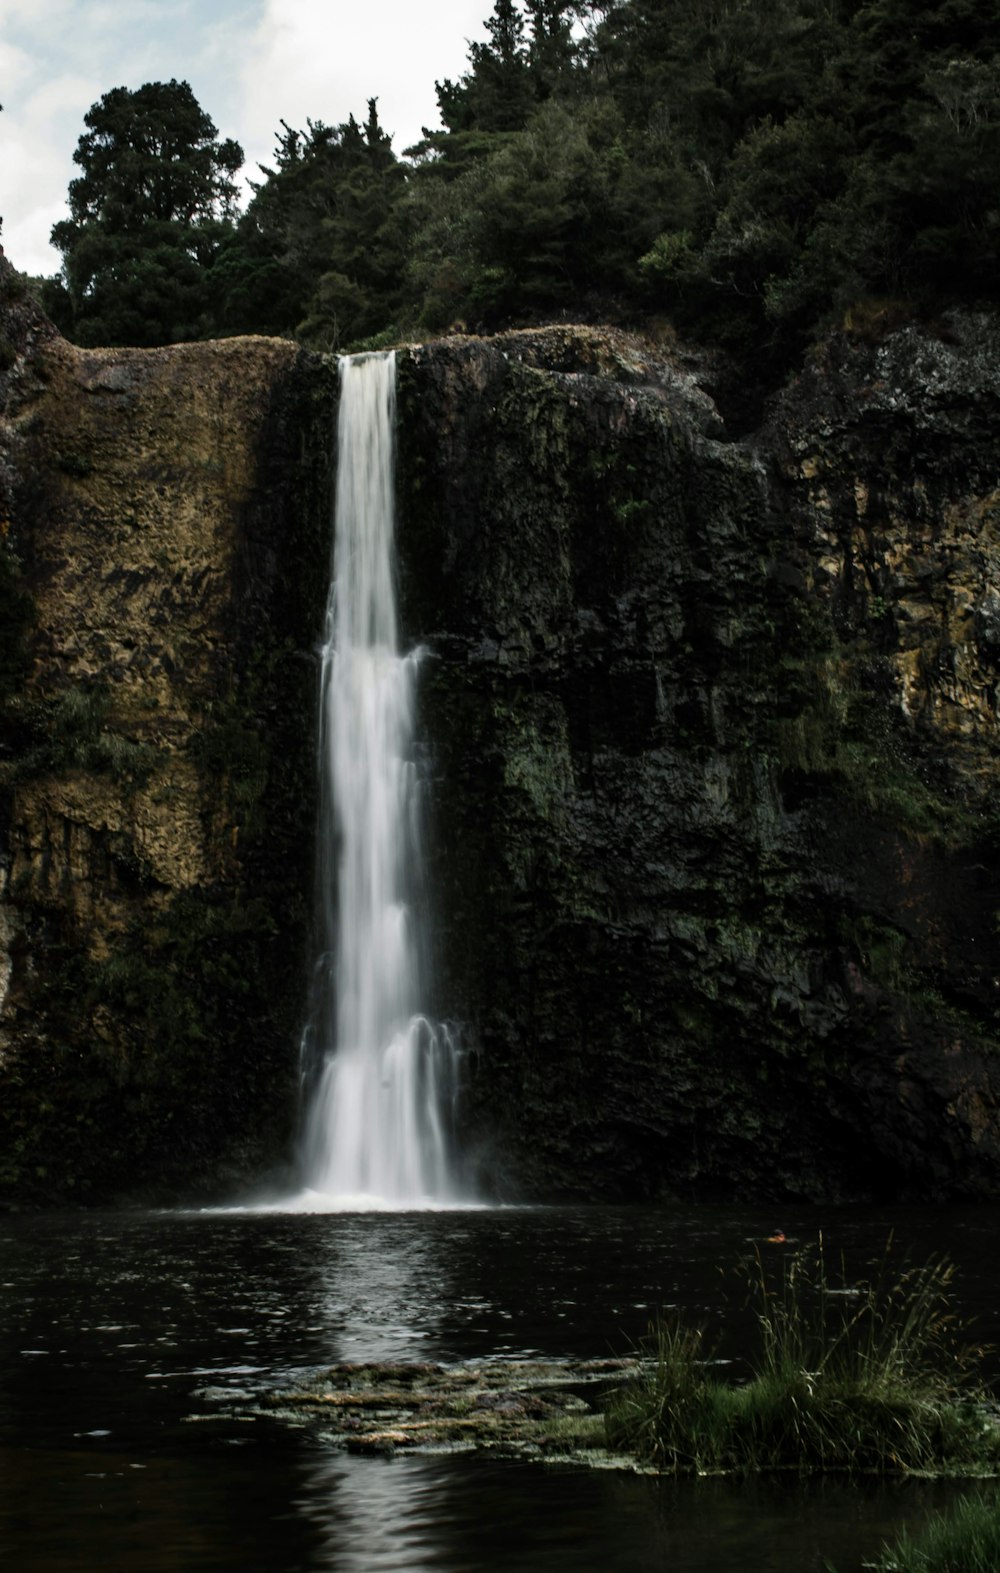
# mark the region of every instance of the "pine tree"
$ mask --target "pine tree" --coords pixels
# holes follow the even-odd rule
[[[108,343],[158,344],[204,336],[213,326],[212,264],[225,238],[232,233],[237,194],[234,177],[244,161],[241,147],[233,140],[219,141],[215,127],[186,82],[148,83],[134,92],[121,86],[105,94],[88,112],[74,158],[82,173],[69,187],[70,218],[53,226],[52,241],[63,253],[62,275],[50,297],[56,309],[58,325],[85,344]]]
[[[472,43],[469,50],[470,70],[457,84],[448,80],[435,84],[442,121],[449,132],[513,132],[523,127],[534,98],[524,31],[524,17],[514,0],[495,0],[493,13],[484,23],[490,41]]]

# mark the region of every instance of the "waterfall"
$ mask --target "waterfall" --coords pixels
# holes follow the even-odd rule
[[[456,1053],[448,1031],[421,1012],[421,826],[419,782],[413,756],[415,688],[421,651],[400,654],[394,580],[394,472],[395,356],[391,354],[341,358],[334,544],[322,653],[318,756],[320,807],[317,859],[321,933],[310,1043],[321,1064],[307,1113],[303,1170],[307,1186],[339,1205],[419,1205],[456,1199],[449,1163],[450,1116],[456,1085]]]

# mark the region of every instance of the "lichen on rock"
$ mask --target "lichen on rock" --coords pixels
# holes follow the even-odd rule
[[[91,1199],[120,1193],[187,1194],[255,1173],[287,1144],[294,1098],[294,1041],[299,1007],[286,982],[305,970],[311,878],[313,642],[321,618],[328,559],[328,489],[334,380],[326,364],[281,341],[236,340],[160,350],[77,351],[38,320],[6,374],[3,429],[14,472],[4,551],[30,615],[9,631],[22,670],[3,695],[4,922],[9,939],[9,984],[0,1017],[4,1075],[0,1183],[10,1197]]]

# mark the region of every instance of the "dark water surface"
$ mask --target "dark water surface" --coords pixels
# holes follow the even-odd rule
[[[704,1315],[720,1305],[726,1269],[776,1227],[806,1242],[822,1228],[828,1250],[859,1270],[884,1248],[888,1233],[917,1260],[944,1250],[956,1261],[961,1307],[977,1317],[976,1335],[1000,1345],[1000,1208],[905,1212],[567,1209],[360,1215],[96,1213],[0,1217],[0,1560],[19,1572],[217,1570],[229,1573],[395,1570],[668,1570],[672,1573],[806,1573],[834,1560],[840,1573],[855,1573],[904,1519],[911,1523],[956,1496],[955,1487],[911,1481],[880,1488],[840,1481],[686,1482],[458,1455],[361,1458],[334,1451],[311,1435],[246,1413],[254,1396],[316,1367],[344,1360],[472,1360],[490,1356],[626,1354],[659,1306],[677,1304]],[[740,1294],[732,1282],[729,1316],[738,1326]]]

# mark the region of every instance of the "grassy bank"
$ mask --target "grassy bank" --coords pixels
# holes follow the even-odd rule
[[[893,1545],[886,1547],[875,1563],[865,1564],[875,1573],[995,1573],[1000,1566],[1000,1505],[994,1495],[967,1497],[949,1512],[932,1518],[922,1531],[912,1536],[904,1532]]]
[[[727,1379],[703,1328],[663,1315],[651,1331],[644,1360],[635,1377],[611,1397],[605,1416],[610,1445],[631,1450],[666,1472],[744,1472],[780,1469],[807,1471],[990,1473],[1000,1464],[1000,1430],[984,1407],[985,1394],[977,1372],[983,1351],[968,1341],[954,1311],[951,1289],[953,1270],[945,1261],[895,1268],[890,1248],[862,1282],[831,1274],[821,1243],[769,1260],[759,1248],[744,1269],[754,1335],[748,1380]]]

